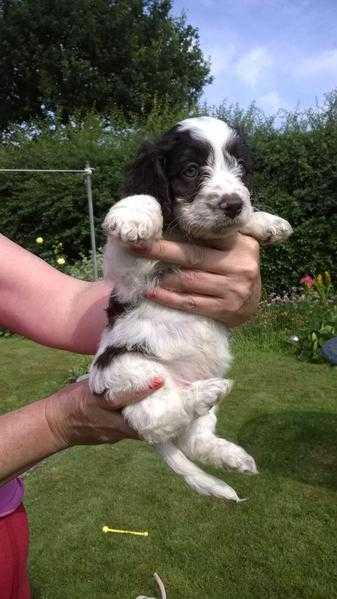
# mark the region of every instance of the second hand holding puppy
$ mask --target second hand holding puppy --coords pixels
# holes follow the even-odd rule
[[[259,258],[260,248],[259,244],[255,239],[239,233],[230,238],[212,243],[212,247],[202,247],[183,242],[177,242],[162,240],[147,244],[129,245],[129,251],[138,255],[179,266],[183,270],[165,276],[158,287],[146,295],[151,300],[174,309],[192,312],[218,320],[231,328],[240,325],[256,312],[261,294],[261,281],[259,267]]]

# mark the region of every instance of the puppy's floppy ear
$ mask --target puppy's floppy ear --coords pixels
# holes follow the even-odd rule
[[[134,161],[127,166],[125,176],[125,181],[120,190],[123,196],[138,194],[147,194],[153,196],[161,205],[164,221],[166,224],[172,217],[172,197],[169,182],[165,172],[165,159],[164,154],[159,142],[154,142],[146,141],[140,148]]]
[[[248,142],[248,137],[242,125],[236,123],[232,127],[236,134],[231,144],[229,152],[237,159],[242,168],[243,172],[242,180],[248,188],[250,187],[253,173],[253,163],[250,152]]]

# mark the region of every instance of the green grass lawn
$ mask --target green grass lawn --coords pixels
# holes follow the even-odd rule
[[[280,345],[267,337],[259,338],[248,327],[236,339],[236,362],[231,375],[236,381],[233,393],[222,405],[219,432],[227,438],[242,444],[256,459],[260,472],[256,477],[214,471],[250,501],[236,505],[196,495],[167,469],[149,447],[138,442],[124,442],[112,447],[105,446],[76,448],[51,458],[26,476],[26,501],[31,527],[31,545],[30,568],[34,599],[133,599],[139,594],[158,595],[151,575],[156,570],[165,581],[169,599],[328,598],[337,597],[337,368],[303,363],[281,349]],[[1,368],[0,383],[1,410],[10,410],[54,391],[63,383],[70,369],[83,359],[76,356],[42,348],[27,341],[13,337],[0,341]],[[103,535],[101,527],[106,524],[112,527],[149,531],[149,538]]]

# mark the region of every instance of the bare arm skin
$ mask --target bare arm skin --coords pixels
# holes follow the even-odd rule
[[[106,316],[104,310],[111,292],[111,285],[101,281],[94,283],[85,282],[66,275],[53,268],[41,259],[0,235],[0,324],[41,344],[81,353],[95,354],[101,333],[106,323]]]
[[[159,379],[153,379],[144,389],[116,395],[113,401],[107,400],[103,397],[97,397],[90,393],[87,382],[76,383],[68,386],[47,398],[29,404],[19,410],[13,411],[0,417],[0,485],[12,479],[43,459],[66,448],[74,445],[87,444],[113,443],[126,438],[137,438],[136,434],[130,428],[120,414],[119,409],[133,402],[140,401],[159,388],[164,383]]]

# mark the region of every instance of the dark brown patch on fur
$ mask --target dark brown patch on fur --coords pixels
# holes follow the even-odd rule
[[[126,347],[120,347],[108,346],[104,351],[104,352],[97,357],[94,363],[95,366],[99,369],[105,369],[111,363],[114,358],[126,352],[128,352],[127,351]]]
[[[127,310],[130,306],[130,304],[118,302],[113,295],[114,294],[111,294],[109,299],[109,303],[106,309],[106,311],[108,318],[108,324],[110,328],[114,325],[115,320],[125,312],[127,311]]]
[[[155,356],[148,349],[145,345],[139,344],[135,344],[129,347],[125,346],[109,346],[105,349],[103,353],[98,356],[95,361],[94,364],[98,369],[102,370],[108,367],[115,358],[123,354],[130,353],[140,353],[149,357],[154,358]]]

